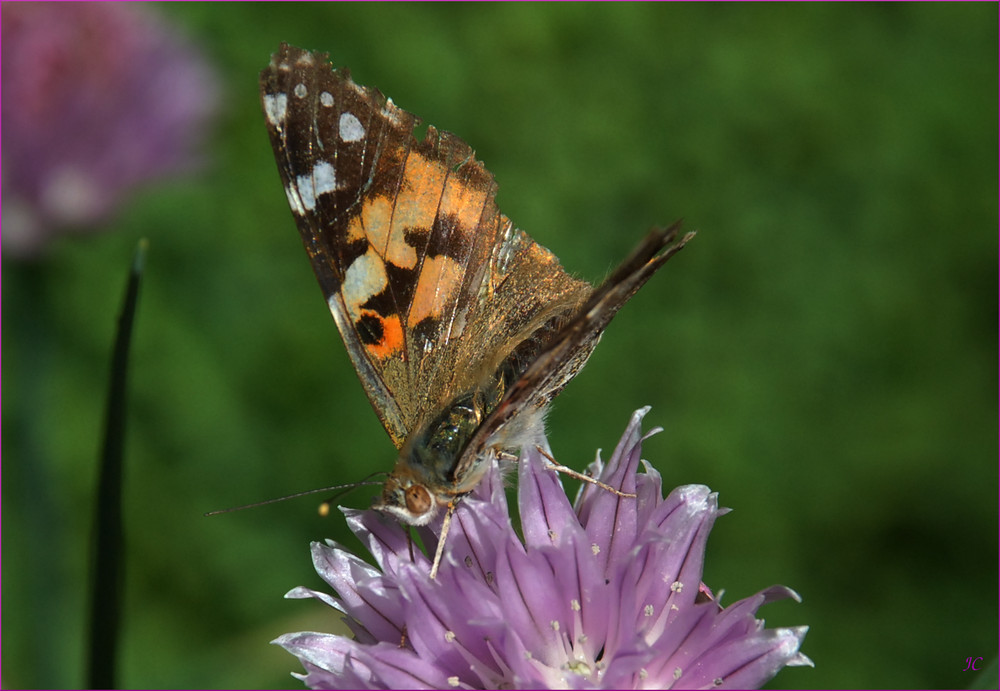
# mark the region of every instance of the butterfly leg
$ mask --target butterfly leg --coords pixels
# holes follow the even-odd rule
[[[623,492],[601,481],[589,476],[557,463],[553,457],[543,448],[536,446],[539,453],[547,459],[551,468],[557,471],[579,480],[590,483],[597,486],[618,496],[628,498],[635,498],[637,494]]]

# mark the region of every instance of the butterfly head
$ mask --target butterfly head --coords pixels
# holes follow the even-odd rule
[[[391,515],[404,524],[419,526],[426,525],[436,516],[439,503],[433,492],[425,484],[421,482],[406,467],[398,467],[386,480],[381,494],[373,503],[374,509]]]
[[[486,414],[483,390],[477,389],[453,399],[435,416],[414,430],[403,443],[396,466],[385,482],[381,496],[375,502],[372,508],[392,515],[402,522],[411,525],[426,525],[434,518],[440,506],[446,506],[457,496],[468,492],[479,478],[472,465],[462,460],[476,455],[466,453],[468,444]]]

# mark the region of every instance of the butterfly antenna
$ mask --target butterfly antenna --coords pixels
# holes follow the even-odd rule
[[[380,485],[382,481],[375,481],[371,479],[375,477],[388,475],[387,471],[377,471],[372,473],[358,483],[353,483],[349,485],[337,486],[328,489],[333,489],[337,490],[332,496],[320,503],[317,509],[318,513],[321,517],[325,517],[329,515],[334,501],[345,494],[363,485]]]
[[[234,512],[263,506],[318,493],[337,491],[335,495],[321,504],[320,513],[325,516],[329,511],[329,503],[342,494],[362,486],[382,484],[369,478],[385,473],[373,473],[363,480],[353,483],[332,486],[304,491],[280,497],[235,507],[207,512],[204,516],[210,516]],[[326,512],[324,512],[323,506],[326,506]]]

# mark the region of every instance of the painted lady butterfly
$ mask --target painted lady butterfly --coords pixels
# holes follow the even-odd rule
[[[597,288],[564,272],[555,256],[513,225],[495,206],[496,182],[463,140],[430,126],[421,142],[412,133],[419,120],[374,89],[355,85],[346,69],[333,70],[326,54],[312,53],[283,44],[260,78],[263,109],[285,191],[316,276],[368,397],[400,455],[374,507],[412,525],[426,525],[442,506],[450,509],[478,484],[492,457],[508,457],[523,445],[541,442],[542,418],[549,402],[582,368],[614,314],[693,234],[675,242],[680,225],[652,231],[625,262]]]

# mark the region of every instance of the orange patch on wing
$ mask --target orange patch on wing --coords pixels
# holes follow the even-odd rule
[[[346,240],[349,242],[366,239],[366,237],[361,217],[360,215],[352,217],[346,229]]]
[[[488,191],[470,186],[456,180],[452,180],[446,185],[440,204],[439,215],[454,215],[458,220],[458,230],[466,235],[472,233],[478,226]]]
[[[400,231],[404,228],[431,228],[443,193],[446,171],[440,163],[434,162],[415,152],[411,152],[407,158],[402,187],[397,197],[395,215],[393,219],[394,230],[398,226]]]
[[[392,203],[389,199],[380,196],[366,202],[362,207],[361,213],[353,217],[349,222],[346,233],[348,241],[365,240],[373,247],[380,256],[385,256],[385,248],[388,238],[393,209]]]
[[[432,257],[426,257],[422,266],[408,316],[408,326],[412,328],[426,317],[440,317],[443,306],[451,304],[454,294],[460,286],[464,273],[462,266],[450,257],[441,255]]]
[[[442,164],[429,160],[414,150],[408,154],[401,188],[397,196],[386,253],[386,260],[400,268],[413,269],[417,263],[416,249],[406,242],[405,233],[406,229],[431,229],[443,191],[443,184],[446,172]]]
[[[363,208],[361,216],[365,233],[370,244],[380,256],[385,257],[393,211],[393,204],[388,198],[379,196],[366,203]]]
[[[382,326],[382,338],[378,343],[370,344],[363,344],[366,351],[378,360],[385,360],[402,351],[404,342],[403,330],[399,316],[395,315],[385,317],[372,310],[362,310],[363,316],[377,318]]]

